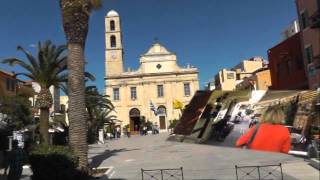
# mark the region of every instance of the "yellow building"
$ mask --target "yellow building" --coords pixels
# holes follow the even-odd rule
[[[66,124],[70,125],[69,124],[68,115],[67,116],[68,104],[68,100],[69,102],[68,96],[60,96],[60,112],[63,114],[65,114],[65,120]]]
[[[198,69],[191,66],[185,67],[178,66],[176,54],[167,50],[165,47],[158,43],[154,43],[147,52],[140,56],[140,67],[136,70],[132,70],[124,71],[123,52],[121,27],[119,14],[116,11],[110,10],[105,18],[105,34],[106,38],[105,63],[106,70],[105,75],[105,93],[110,96],[115,108],[114,114],[122,121],[122,126],[126,125],[130,126],[131,131],[138,131],[142,121],[150,121],[154,124],[159,125],[160,129],[164,130],[168,128],[169,124],[169,120],[179,118],[180,111],[173,108],[173,99],[178,100],[185,104],[188,104],[193,95],[199,88],[198,73]],[[156,113],[151,110],[153,105]]]
[[[237,83],[236,89],[239,90],[248,89],[250,88],[254,90],[268,90],[271,85],[272,85],[271,78],[270,70],[267,68],[263,68],[251,73],[253,74],[249,77],[244,78],[242,82],[238,84]]]
[[[230,91],[232,91],[236,89],[238,85],[242,83],[245,79],[251,77],[257,72],[262,69],[266,66],[265,61],[263,58],[259,57],[253,57],[253,58],[246,60],[244,60],[230,70],[224,69],[220,70],[215,76],[215,88],[219,90]],[[261,78],[265,76],[263,75],[258,75],[262,77]],[[269,73],[269,81],[270,79],[270,71]],[[263,85],[259,84],[259,87]]]
[[[231,91],[235,90],[236,84],[236,73],[235,71],[231,71],[226,69],[223,69],[219,71],[215,77],[215,88],[219,90],[230,91]]]
[[[264,63],[265,63],[263,58],[259,57],[253,57],[247,60],[244,60],[240,63],[231,69],[232,70],[236,72],[237,80],[241,80],[245,78],[246,77],[250,77],[256,71],[264,67]]]

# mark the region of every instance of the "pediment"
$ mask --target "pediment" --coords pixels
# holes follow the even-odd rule
[[[156,43],[152,45],[147,52],[148,53],[143,54],[146,55],[159,55],[172,54],[172,52],[168,51],[165,47],[158,43]]]

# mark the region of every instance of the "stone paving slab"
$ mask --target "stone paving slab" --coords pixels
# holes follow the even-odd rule
[[[319,179],[319,171],[308,165],[308,163],[302,159],[285,154],[249,150],[234,148],[221,147],[209,145],[203,145],[165,141],[168,137],[169,133],[163,133],[158,135],[138,136],[133,136],[130,138],[122,138],[117,140],[109,141],[103,145],[94,145],[90,146],[90,150],[89,157],[95,166],[114,166],[114,172],[111,178],[134,179],[141,179],[141,168],[147,169],[174,168],[183,167],[184,171],[185,179],[224,179],[226,180],[235,179],[235,165],[256,165],[277,164],[282,163],[286,179],[298,180],[302,179],[309,180]]]

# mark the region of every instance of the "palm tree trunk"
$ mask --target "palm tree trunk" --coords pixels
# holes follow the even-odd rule
[[[86,170],[88,166],[88,159],[87,130],[86,119],[87,114],[85,106],[85,95],[84,72],[84,50],[82,45],[78,43],[69,43],[68,46],[69,53],[68,58],[68,68],[69,72],[68,77],[69,114],[70,129],[69,130],[69,143],[76,156],[79,158],[79,168]]]
[[[41,144],[48,145],[49,143],[49,135],[48,131],[49,127],[49,108],[40,108],[40,140]]]

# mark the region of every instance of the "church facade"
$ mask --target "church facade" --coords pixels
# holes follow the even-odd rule
[[[148,51],[140,56],[140,67],[136,70],[129,70],[125,71],[124,64],[124,51],[122,45],[122,39],[121,26],[119,14],[116,11],[110,10],[105,18],[105,42],[106,46],[105,51],[105,94],[109,95],[111,100],[115,107],[114,115],[122,122],[121,126],[129,125],[131,131],[139,131],[141,122],[145,121],[149,121],[159,126],[161,130],[165,130],[169,127],[170,120],[178,119],[181,113],[180,110],[174,109],[173,104],[173,100],[178,100],[184,104],[188,104],[194,94],[199,88],[198,73],[198,69],[192,66],[180,67],[177,63],[177,57],[175,53],[171,52],[159,43],[155,43],[150,47]]]

